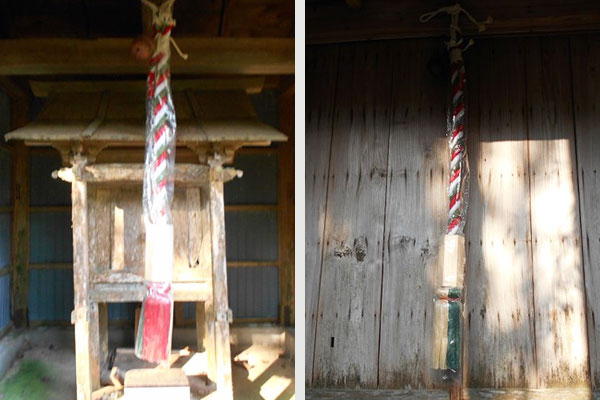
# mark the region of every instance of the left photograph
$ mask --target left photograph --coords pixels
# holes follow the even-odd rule
[[[0,218],[0,396],[3,400],[200,399],[294,400],[294,328],[294,136],[295,113],[294,2],[289,0],[150,0],[63,2],[22,1],[5,4],[0,21]]]

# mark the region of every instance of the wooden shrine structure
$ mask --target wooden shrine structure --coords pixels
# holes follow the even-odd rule
[[[113,302],[141,302],[145,293],[144,276],[145,235],[142,217],[142,185],[145,136],[145,99],[143,91],[131,91],[132,85],[106,85],[110,90],[95,90],[93,86],[81,87],[79,91],[50,93],[44,107],[35,121],[6,135],[8,140],[23,140],[27,146],[50,146],[58,150],[66,167],[54,172],[53,176],[72,183],[72,207],[74,294],[74,309],[71,318],[75,328],[78,400],[90,400],[93,392],[101,387],[100,378],[102,370],[108,368],[107,304]],[[174,229],[174,301],[198,302],[196,309],[197,346],[208,353],[208,377],[215,382],[219,399],[232,399],[232,388],[229,337],[230,310],[228,306],[226,267],[224,202],[223,183],[242,175],[241,171],[223,166],[232,161],[235,151],[242,146],[268,146],[272,141],[286,141],[285,135],[257,120],[255,112],[245,91],[231,90],[175,90],[173,96],[177,117],[177,158],[173,207]]]

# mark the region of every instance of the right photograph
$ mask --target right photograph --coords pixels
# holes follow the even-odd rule
[[[600,387],[600,282],[600,2],[584,0],[575,2],[502,0],[455,3],[438,1],[308,0],[306,6],[305,378],[307,399],[444,399],[563,400],[597,399]]]

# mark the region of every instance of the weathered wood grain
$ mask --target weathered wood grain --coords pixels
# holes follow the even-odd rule
[[[307,64],[306,115],[306,144],[305,191],[305,267],[305,379],[308,384],[312,382],[313,361],[319,290],[321,274],[325,212],[329,174],[329,162],[336,82],[338,65],[338,48],[333,46],[322,46],[320,47],[308,47],[306,53]]]
[[[141,302],[146,294],[146,288],[142,278],[137,282],[123,282],[119,283],[113,282],[108,283],[104,282],[93,283],[89,291],[89,296],[92,301],[101,302]],[[173,285],[174,301],[179,302],[195,302],[208,300],[211,295],[210,282],[175,282]]]
[[[324,244],[314,360],[313,383],[319,386],[347,386],[376,387],[377,380],[383,252],[385,200],[389,133],[391,114],[391,75],[387,73],[391,61],[389,48],[384,43],[349,44],[340,47],[339,64],[345,66],[338,71],[340,84],[337,88],[332,138]]]
[[[537,382],[535,358],[534,327],[534,315],[530,243],[529,203],[528,192],[527,135],[524,59],[527,49],[517,40],[479,40],[466,59],[468,89],[468,147],[471,170],[470,198],[466,231],[468,241],[465,311],[466,387],[536,387]]]
[[[12,203],[11,262],[11,309],[12,319],[18,328],[25,326],[27,319],[29,276],[28,272],[29,258],[29,207],[29,149],[21,142],[17,142],[12,153]],[[18,107],[24,105],[14,102],[11,107]],[[26,108],[20,112],[28,110]],[[17,112],[13,110],[14,115]]]
[[[589,371],[584,289],[576,167],[568,39],[531,39],[527,41],[527,83],[530,181],[532,245],[534,285],[533,289],[536,315],[535,326],[536,359],[540,387],[562,385],[575,386],[587,384]]]
[[[90,276],[88,242],[88,226],[87,183],[74,180],[72,184],[72,210],[73,234],[74,311],[72,319],[75,325],[75,355],[77,367],[76,374],[78,400],[90,400],[93,391],[100,388],[100,366],[99,353],[100,349],[99,326],[99,312],[97,303],[90,300],[88,291],[90,287]]]
[[[587,320],[591,376],[592,383],[595,389],[600,388],[600,318],[596,321],[596,315],[600,315],[600,297],[597,290],[600,286],[600,158],[598,154],[600,146],[600,41],[595,36],[571,37],[571,48],[575,119],[579,186],[579,193],[582,233],[583,256],[587,302]]]
[[[229,308],[228,304],[225,229],[225,220],[223,190],[223,183],[218,176],[219,174],[218,167],[212,166],[210,173],[210,216],[212,268],[212,298],[214,306],[214,323],[215,355],[217,370],[216,379],[218,399],[233,400],[233,395],[229,332]]]
[[[392,94],[393,104],[387,176],[387,190],[385,223],[382,306],[381,313],[381,342],[379,346],[379,387],[393,388],[410,387],[431,387],[433,308],[434,287],[438,284],[438,244],[444,233],[447,200],[446,189],[448,156],[445,135],[445,99],[446,87],[433,78],[427,68],[427,64],[439,47],[439,40],[400,41],[389,45],[392,61],[390,66],[393,76]]]
[[[88,218],[89,224],[88,229],[89,235],[88,239],[89,243],[89,247],[90,267],[94,273],[105,273],[110,269],[111,261],[112,238],[111,229],[111,193],[109,189],[96,188],[91,185],[88,189]]]

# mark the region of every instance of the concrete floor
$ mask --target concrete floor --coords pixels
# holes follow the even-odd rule
[[[17,357],[0,383],[0,400],[70,400],[76,398],[74,343],[73,328],[41,327],[19,332],[13,332],[3,339],[5,345],[11,346],[18,334],[22,346]],[[293,338],[290,333],[276,327],[234,328],[232,330],[232,369],[234,388],[234,399],[239,400],[294,400],[294,379]],[[185,367],[191,386],[193,399],[216,399],[215,392],[207,393],[215,387],[207,379],[197,375],[203,367],[193,363],[183,362],[183,357],[177,365]],[[109,335],[109,345],[111,349],[126,347],[133,347],[133,330],[111,329]],[[194,329],[177,329],[174,334],[173,349],[184,348],[184,343],[193,344]],[[120,393],[115,393],[112,398],[120,398]],[[202,359],[200,354],[193,360]],[[193,351],[187,358],[194,357]]]

